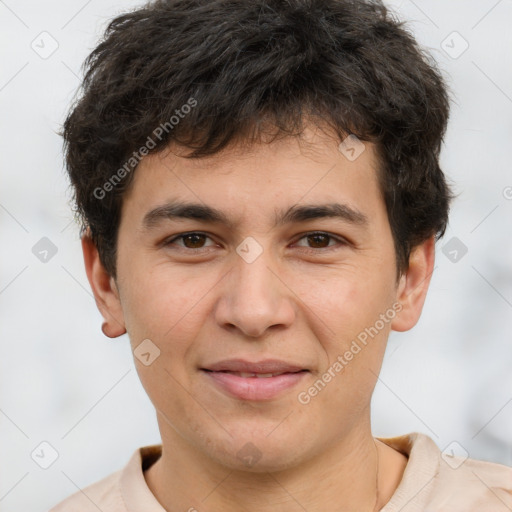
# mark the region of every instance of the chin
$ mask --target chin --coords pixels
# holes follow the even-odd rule
[[[221,442],[211,443],[216,445],[212,453],[210,450],[210,456],[220,464],[231,470],[259,473],[282,471],[295,466],[305,457],[303,440],[296,440],[285,432],[267,434],[272,431],[266,428],[264,433],[241,434],[224,437]],[[273,428],[278,424],[274,423]]]

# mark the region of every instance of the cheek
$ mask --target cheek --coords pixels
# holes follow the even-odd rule
[[[182,386],[187,384],[188,376],[187,354],[191,351],[203,323],[200,298],[206,293],[201,286],[195,286],[192,279],[164,272],[162,266],[139,274],[132,273],[129,286],[124,289],[123,308],[127,328],[138,374],[143,386],[157,410],[167,410],[171,403],[173,410],[172,417],[185,415],[184,404],[188,403],[185,395],[178,399],[183,391]],[[147,338],[157,347],[158,357],[147,367],[137,359],[137,347]]]
[[[129,277],[126,281],[127,285],[124,289],[123,304],[123,311],[132,331],[143,335],[146,331],[161,336],[164,329],[170,330],[173,325],[178,323],[180,319],[185,317],[187,313],[200,298],[200,291],[193,281],[178,272],[171,272],[162,265],[152,267],[134,264],[126,269]]]
[[[348,282],[346,279],[336,295],[326,296],[322,304],[324,316],[329,327],[324,336],[317,335],[325,354],[324,363],[317,378],[328,384],[317,383],[316,388],[322,390],[315,399],[317,407],[324,412],[328,411],[326,420],[338,425],[341,420],[348,421],[349,416],[355,421],[369,405],[381,366],[392,319],[390,314],[387,322],[382,320],[380,315],[386,313],[390,297],[387,289],[378,290],[376,286],[363,287],[360,281]]]
[[[374,272],[360,267],[347,269],[333,269],[329,275],[303,276],[302,283],[298,290],[297,295],[307,307],[302,310],[314,313],[311,317],[315,324],[322,325],[335,345],[344,345],[350,338],[354,337],[362,330],[373,325],[379,319],[379,315],[391,307],[394,295],[392,285],[384,272]]]
[[[379,279],[378,274],[371,271],[365,271],[359,268],[352,273],[345,272],[341,278],[332,276],[327,287],[310,288],[312,303],[311,308],[323,319],[329,328],[315,333],[322,346],[325,356],[318,378],[329,381],[317,402],[317,406],[330,410],[335,424],[339,419],[340,411],[350,411],[354,418],[368,405],[380,370],[393,315],[389,314],[383,321],[380,315],[390,311],[393,300],[393,294],[389,279]],[[322,383],[317,386],[322,390]],[[316,320],[317,325],[322,324]]]

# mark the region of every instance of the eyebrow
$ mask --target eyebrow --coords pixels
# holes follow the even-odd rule
[[[145,214],[142,224],[145,230],[150,230],[166,220],[183,219],[189,219],[216,224],[223,224],[230,228],[234,228],[234,222],[222,211],[204,204],[175,201],[156,207]],[[291,223],[295,223],[324,218],[337,218],[355,225],[368,226],[368,217],[361,212],[345,204],[334,203],[326,204],[294,205],[285,210],[275,210],[274,227]]]

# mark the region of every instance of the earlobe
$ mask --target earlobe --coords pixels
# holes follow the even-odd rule
[[[102,324],[101,329],[103,333],[106,337],[112,338],[116,338],[126,333],[126,329],[125,328],[121,328],[121,324],[116,323],[116,324],[111,323],[105,320]]]
[[[84,261],[86,273],[98,308],[105,320],[102,325],[102,331],[108,338],[115,338],[126,333],[122,308],[118,291],[114,280],[109,274],[101,262],[97,248],[92,240],[89,230],[81,238]]]
[[[419,320],[428,289],[434,266],[435,254],[435,238],[433,236],[414,248],[411,252],[409,260],[409,267],[400,278],[399,284],[397,290],[397,300],[401,305],[401,309],[399,313],[392,322],[391,328],[396,331],[406,331],[412,328]]]

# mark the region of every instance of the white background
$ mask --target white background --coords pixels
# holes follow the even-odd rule
[[[0,512],[43,511],[68,495],[122,467],[137,447],[160,442],[153,409],[138,381],[126,335],[114,341],[104,337],[100,329],[101,322],[85,276],[77,226],[73,222],[69,201],[71,196],[62,162],[62,140],[57,134],[80,80],[82,61],[95,44],[109,18],[139,3],[126,1],[77,0],[45,2],[7,0],[0,2],[1,69],[0,74],[1,137],[0,254]],[[473,457],[512,465],[512,347],[510,331],[512,320],[512,35],[512,0],[394,1],[389,3],[437,60],[454,94],[452,112],[441,164],[458,194],[452,210],[449,230],[438,246],[436,268],[422,318],[410,333],[392,334],[373,402],[374,436],[392,436],[419,430],[431,436],[442,450],[455,440]],[[53,465],[44,471],[30,457],[42,441],[49,442],[60,455]],[[42,237],[48,237],[59,251],[45,264],[35,257],[31,249]],[[442,253],[443,246],[454,236],[464,243],[469,251],[455,263]],[[44,60],[30,47],[33,40],[40,48],[44,30],[60,45],[53,54]],[[457,31],[470,47],[456,59],[444,52],[442,42],[454,56],[465,42],[452,31]],[[45,49],[50,49],[51,39],[44,40]]]

